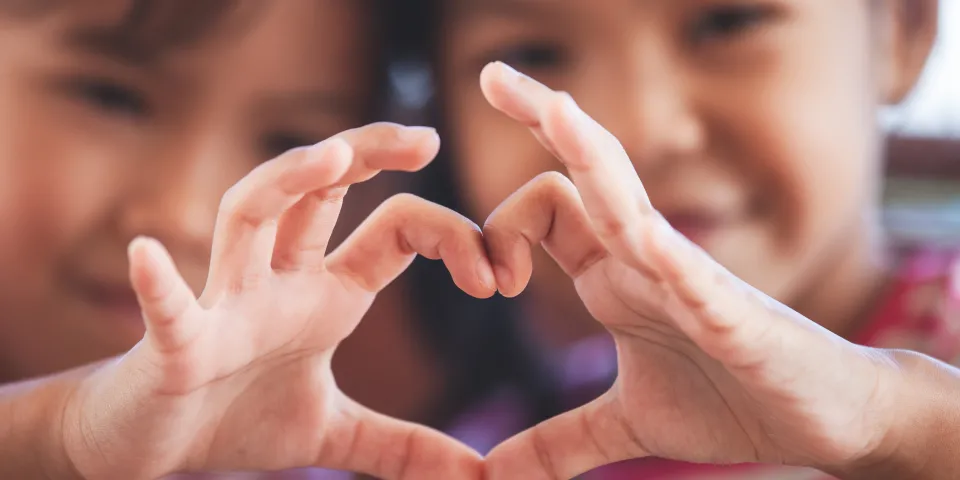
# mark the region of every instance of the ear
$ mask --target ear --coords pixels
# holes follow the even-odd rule
[[[904,100],[918,82],[933,48],[937,36],[939,15],[939,0],[874,0],[878,36],[876,44],[880,46],[877,53],[880,57],[881,95],[884,103],[895,104]]]

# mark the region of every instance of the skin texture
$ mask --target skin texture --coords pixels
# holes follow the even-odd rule
[[[459,287],[474,295],[488,298],[497,288],[477,226],[453,212],[407,195],[387,201],[342,245],[328,256],[326,250],[347,185],[368,179],[382,169],[417,171],[433,158],[439,146],[437,134],[429,129],[407,129],[389,125],[374,125],[344,133],[313,147],[293,150],[255,169],[224,195],[215,230],[210,271],[202,294],[196,298],[159,242],[140,237],[130,245],[131,279],[144,313],[147,334],[130,352],[90,374],[67,400],[62,418],[65,457],[81,478],[154,478],[177,471],[277,470],[313,466],[361,472],[381,478],[473,478],[479,470],[480,456],[436,432],[371,412],[344,395],[336,386],[330,363],[335,348],[355,328],[379,291],[410,265],[416,253],[445,261]]]
[[[539,173],[564,169],[523,127],[488,105],[475,76],[486,62],[499,59],[553,88],[571,94],[584,110],[618,138],[645,187],[652,204],[678,229],[739,278],[841,335],[850,333],[885,281],[886,264],[878,215],[882,136],[875,119],[880,105],[897,102],[912,86],[922,68],[936,31],[936,2],[874,1],[719,1],[615,0],[602,3],[510,0],[495,2],[459,0],[447,3],[439,55],[442,96],[458,182],[472,218],[484,219],[503,199]],[[532,319],[548,342],[560,346],[599,331],[573,293],[560,268],[546,256],[537,252],[529,299],[541,312]]]
[[[206,277],[217,207],[224,192],[253,168],[292,147],[308,145],[363,123],[373,106],[375,69],[367,3],[343,0],[292,2],[240,0],[187,45],[173,46],[145,59],[121,57],[76,41],[76,32],[118,25],[132,3],[128,0],[53,2],[38,12],[21,11],[10,1],[0,6],[0,216],[5,225],[0,245],[0,380],[5,382],[47,374],[113,356],[130,349],[144,334],[139,308],[127,278],[126,245],[139,234],[157,238],[168,248],[189,286],[198,293]],[[402,291],[390,290],[373,309],[370,321],[340,350],[345,389],[387,413],[412,417],[437,389],[434,370],[403,319]],[[357,187],[333,242],[338,243],[388,195],[390,180]],[[394,361],[370,360],[371,349]]]
[[[380,168],[419,169],[437,150],[433,133],[384,127],[393,133],[349,132],[321,145],[292,152],[262,166],[229,191],[219,208],[207,281],[198,300],[158,241],[137,239],[129,250],[131,279],[147,321],[146,336],[125,356],[86,373],[51,420],[58,428],[62,465],[88,476],[151,477],[175,470],[280,468],[309,465],[353,469],[388,478],[471,478],[480,475],[480,459],[437,433],[370,413],[338,391],[329,367],[334,348],[354,329],[376,292],[406,267],[415,252],[444,259],[457,285],[475,295],[518,294],[533,270],[530,247],[541,242],[573,281],[587,309],[618,341],[621,373],[615,387],[598,401],[544,424],[500,446],[487,461],[487,478],[566,478],[607,462],[647,455],[702,461],[769,461],[841,469],[860,462],[907,438],[892,405],[907,389],[893,355],[853,346],[745,283],[712,259],[708,240],[700,249],[659,217],[623,143],[582,112],[571,99],[497,65],[486,72],[482,83],[485,100],[538,137],[546,150],[562,160],[574,183],[556,175],[542,177],[512,195],[486,222],[484,247],[474,224],[460,216],[405,196],[389,203],[336,252],[324,253],[345,184],[363,180]],[[895,95],[911,68],[891,68],[878,90]],[[485,247],[494,259],[495,279],[484,257]],[[122,438],[147,439],[142,444],[116,441]],[[920,455],[907,465],[926,465]]]
[[[565,96],[498,63],[486,69],[482,81],[490,103],[527,127],[569,168],[573,182],[557,173],[540,176],[507,199],[485,223],[482,238],[477,226],[458,214],[410,196],[398,196],[379,209],[338,250],[325,254],[346,184],[364,180],[383,168],[418,170],[437,154],[436,132],[379,125],[347,132],[314,147],[294,150],[256,169],[225,194],[218,217],[210,272],[202,295],[196,299],[159,242],[139,237],[130,246],[131,278],[148,325],[144,339],[123,357],[91,369],[1,390],[0,465],[12,476],[151,478],[179,470],[277,469],[310,465],[359,471],[382,478],[569,478],[606,463],[649,455],[699,462],[766,462],[819,467],[852,478],[951,478],[960,472],[955,456],[956,430],[937,426],[957,416],[960,372],[923,356],[854,346],[741,281],[669,225],[652,206],[618,141]],[[459,288],[478,297],[519,294],[530,280],[534,244],[540,244],[572,278],[585,305],[617,341],[620,374],[614,387],[597,401],[546,422],[500,445],[483,461],[472,451],[433,431],[370,412],[338,391],[329,366],[334,348],[355,327],[377,292],[408,266],[415,253],[443,260]]]
[[[530,129],[534,136],[566,166],[570,179],[556,172],[540,175],[511,196],[485,221],[484,234],[501,294],[514,297],[524,289],[532,276],[532,247],[540,244],[573,281],[580,300],[617,343],[618,377],[612,388],[592,403],[549,420],[501,444],[487,458],[487,478],[566,479],[610,463],[647,456],[703,463],[766,463],[816,467],[857,476],[854,466],[868,464],[879,455],[899,455],[891,445],[931,445],[921,428],[929,411],[941,412],[944,418],[955,418],[955,404],[946,415],[940,407],[955,401],[932,400],[945,392],[957,391],[957,370],[941,365],[939,379],[918,389],[920,401],[905,401],[909,391],[935,375],[901,368],[903,356],[893,352],[860,347],[846,341],[738,279],[670,225],[652,205],[624,149],[614,136],[582,111],[569,95],[557,92],[497,62],[484,70],[481,81],[487,100],[507,116]],[[958,463],[943,456],[933,465],[918,459],[945,453],[941,446],[905,462],[894,478],[948,478],[960,471]],[[941,440],[952,446],[955,435],[940,433]],[[925,357],[917,362],[928,366],[937,363]]]

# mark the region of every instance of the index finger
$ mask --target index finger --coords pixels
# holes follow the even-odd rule
[[[215,229],[211,273],[208,283],[216,290],[224,285],[262,276],[270,271],[278,230],[278,220],[299,204],[325,198],[325,192],[370,179],[382,170],[414,171],[426,165],[435,157],[439,147],[439,138],[434,129],[386,123],[376,123],[344,132],[311,147],[294,149],[257,167],[229,190],[223,197]],[[304,208],[283,224],[293,227],[283,239],[292,241],[294,250],[305,244],[303,236],[311,236],[307,244],[323,251],[340,211],[339,200],[317,208]]]
[[[627,154],[617,139],[580,109],[569,95],[555,91],[499,62],[487,66],[481,74],[481,83],[485,96],[491,104],[509,116],[533,129],[537,137],[566,167],[581,196],[593,226],[603,244],[617,257],[629,261],[638,261],[639,256],[636,250],[642,239],[640,233],[648,217],[655,214],[644,188]]]
[[[436,131],[429,127],[410,127],[387,122],[380,122],[345,131],[331,138],[341,139],[354,149],[355,160],[338,185],[343,186],[366,181],[383,170],[414,172],[422,169],[436,157],[440,147],[440,139]]]
[[[490,216],[484,224],[483,234],[501,294],[508,297],[516,296],[524,290],[532,274],[531,245],[541,244],[567,274],[574,279],[608,255],[591,229],[580,198],[574,186],[568,179],[558,172],[550,172],[541,175],[530,181],[501,204]]]
[[[375,210],[348,239],[326,258],[326,269],[370,293],[378,292],[403,272],[418,254],[431,259],[441,259],[447,267],[455,283],[465,292],[478,298],[488,298],[496,292],[496,279],[486,254],[480,229],[472,221],[453,211],[409,194],[398,194]]]

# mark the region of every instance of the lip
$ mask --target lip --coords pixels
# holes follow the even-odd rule
[[[135,293],[131,286],[125,284],[106,282],[94,280],[85,280],[73,279],[78,281],[71,282],[73,289],[84,302],[95,310],[110,324],[124,328],[131,328],[140,332],[144,327],[141,309]]]
[[[664,217],[671,226],[673,228],[691,241],[701,246],[705,246],[718,232],[732,223],[732,219],[724,216],[704,212],[690,211],[685,212],[663,213]]]

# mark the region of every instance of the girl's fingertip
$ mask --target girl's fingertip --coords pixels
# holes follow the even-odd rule
[[[128,243],[127,250],[127,255],[129,259],[132,259],[137,251],[142,248],[143,238],[142,236],[138,236]]]
[[[432,139],[435,138],[440,138],[435,128],[427,126],[410,126],[402,128],[400,135],[406,140],[420,140],[426,138]]]
[[[507,64],[501,61],[495,61],[488,64],[481,73],[481,83],[492,81],[497,83],[511,91],[517,91],[522,80],[530,78],[528,76]]]
[[[513,69],[513,68],[498,60],[487,63],[481,71],[481,78],[485,77],[489,78],[489,75],[496,75],[502,72],[517,71]]]
[[[500,266],[494,266],[494,272],[499,293],[504,296],[509,296],[514,287],[514,281],[512,273],[506,267]]]
[[[511,66],[501,61],[497,61],[492,64],[497,68],[499,68],[501,73],[504,74],[507,79],[511,80],[515,80],[520,78],[524,76],[523,74]]]
[[[158,256],[163,250],[158,241],[150,237],[144,236],[138,236],[131,241],[128,246],[128,259],[130,267],[129,273],[131,282],[134,289],[139,294],[150,288],[154,278],[160,270],[160,260]]]
[[[133,259],[137,254],[137,252],[141,252],[141,254],[149,258],[152,254],[151,250],[154,250],[156,246],[159,242],[151,237],[140,235],[132,240],[128,245],[127,251],[128,253],[128,258]]]
[[[488,261],[482,258],[478,262],[477,269],[480,282],[490,291],[496,291],[498,286],[497,279],[493,270]]]

